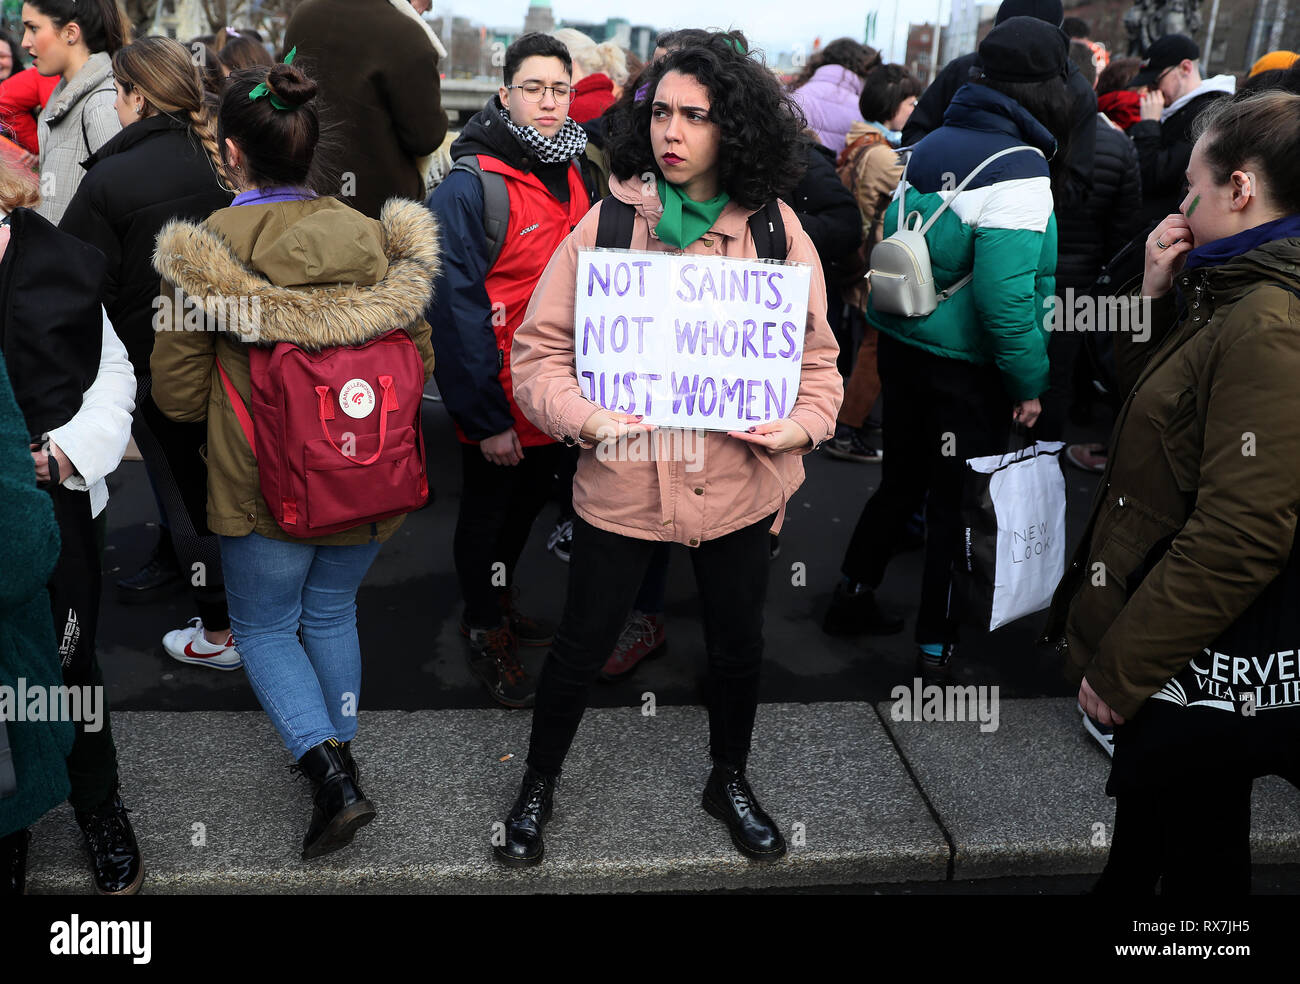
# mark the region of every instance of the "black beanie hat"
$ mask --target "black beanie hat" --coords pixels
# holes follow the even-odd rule
[[[1059,0],[1003,0],[995,16],[995,25],[1017,16],[1029,16],[1059,27],[1063,25],[1064,17],[1063,3]]]
[[[1062,30],[1039,19],[1028,16],[1015,16],[995,26],[979,45],[978,53],[984,77],[994,81],[1017,82],[1041,82],[1065,77],[1068,65],[1069,41]]]

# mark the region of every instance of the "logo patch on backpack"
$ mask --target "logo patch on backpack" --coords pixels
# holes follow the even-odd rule
[[[355,419],[363,419],[372,413],[376,404],[376,400],[373,388],[364,379],[354,378],[345,383],[340,392],[340,403],[344,412],[349,416]]]

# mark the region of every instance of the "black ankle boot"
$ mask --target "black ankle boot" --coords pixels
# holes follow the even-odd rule
[[[132,574],[116,580],[120,602],[130,604],[151,602],[182,587],[185,584],[170,536],[165,530],[160,530],[160,538],[152,553],[143,566]]]
[[[351,842],[356,831],[374,818],[376,811],[352,778],[340,754],[341,745],[333,738],[310,749],[298,760],[297,767],[311,782],[313,789],[313,813],[303,845],[302,859],[308,860],[343,848]]]
[[[702,806],[709,814],[722,821],[729,829],[733,843],[741,852],[752,859],[767,861],[782,857],[787,852],[784,838],[777,826],[761,807],[746,779],[743,771],[715,762],[703,795]]]
[[[936,658],[927,655],[918,648],[915,664],[915,676],[922,680],[923,685],[931,685],[944,686],[951,682],[952,676],[952,662],[956,647],[955,643],[946,643],[943,647],[943,651],[940,657]]]
[[[504,863],[515,866],[525,866],[539,863],[544,857],[543,828],[551,817],[556,777],[544,777],[530,766],[526,770],[517,799],[505,822],[505,844],[494,844],[494,853]]]
[[[25,890],[25,876],[30,832],[25,828],[14,832],[0,839],[0,896],[23,895]]]
[[[339,749],[341,758],[345,768],[351,778],[354,785],[359,785],[359,768],[352,755],[349,742],[342,742]]]
[[[90,859],[97,892],[102,895],[130,895],[138,893],[143,880],[144,865],[128,814],[119,795],[115,792],[111,798],[91,811],[74,813],[82,832]]]

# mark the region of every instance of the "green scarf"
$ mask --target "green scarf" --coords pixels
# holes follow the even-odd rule
[[[709,201],[698,202],[689,198],[675,186],[660,178],[657,182],[658,194],[663,206],[663,216],[654,229],[660,240],[678,249],[684,249],[706,233],[730,200],[725,191]]]

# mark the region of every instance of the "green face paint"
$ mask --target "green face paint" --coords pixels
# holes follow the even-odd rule
[[[1185,218],[1190,218],[1198,206],[1201,199],[1200,195],[1195,197],[1185,213]]]

